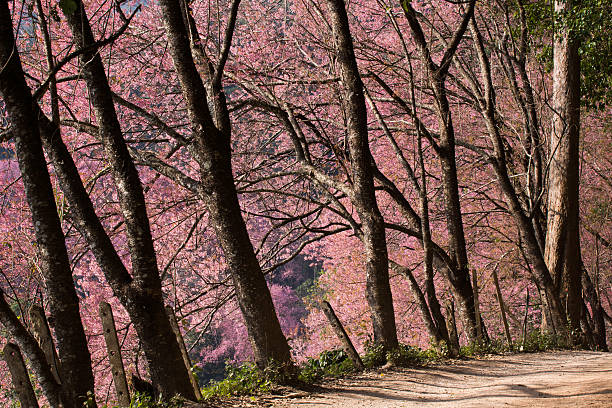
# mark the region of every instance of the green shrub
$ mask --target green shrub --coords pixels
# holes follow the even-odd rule
[[[413,366],[424,365],[431,362],[440,360],[448,355],[448,350],[445,343],[433,345],[426,349],[421,349],[417,347],[399,343],[398,347],[391,351],[387,352],[386,357],[387,361],[395,366],[404,367],[409,367]]]
[[[438,342],[434,340],[436,339],[430,338],[430,345],[428,349],[423,351],[427,353],[428,360],[439,360],[443,358],[449,357],[450,353],[447,342],[443,340]]]
[[[387,361],[386,354],[382,345],[373,345],[370,343],[366,343],[365,348],[365,353],[362,358],[363,363],[366,368],[371,368],[383,366]]]
[[[383,366],[388,362],[395,366],[406,367],[425,364],[432,361],[437,361],[447,356],[448,352],[446,344],[436,345],[424,350],[416,347],[400,343],[396,349],[389,351],[385,353],[383,345],[378,345],[374,346],[366,345],[366,352],[362,359],[366,368],[371,368]]]
[[[479,355],[494,354],[500,354],[504,352],[511,351],[508,346],[503,341],[494,339],[488,343],[478,343],[474,342],[460,348],[460,357],[470,357]]]
[[[353,363],[348,357],[345,351],[340,349],[328,351],[323,351],[317,359],[309,358],[307,362],[300,368],[300,372],[298,378],[301,381],[307,383],[313,383],[325,377],[338,377],[354,371],[354,367]]]
[[[549,350],[568,348],[567,341],[560,337],[546,333],[541,333],[540,329],[534,329],[528,333],[527,337],[524,343],[516,342],[511,348],[502,339],[495,339],[488,343],[473,343],[461,347],[460,352],[460,357],[470,357],[487,354],[500,354],[506,352],[537,352]]]
[[[408,345],[402,344],[400,343],[397,348],[386,353],[386,360],[390,363],[395,366],[405,367],[417,365],[420,365],[426,362],[427,360],[425,352],[419,348]]]
[[[263,371],[253,364],[245,364],[238,366],[228,366],[226,370],[226,377],[220,381],[212,382],[201,390],[205,400],[215,397],[226,397],[242,395],[250,395],[270,392],[273,384],[281,384],[297,380],[306,383],[313,383],[325,377],[338,377],[354,371],[353,363],[343,350],[324,351],[317,359],[310,359],[296,372],[295,367],[288,368],[278,364],[271,363]]]
[[[533,330],[528,333],[525,343],[521,346],[519,350],[525,352],[536,352],[549,350],[559,348],[563,348],[563,342],[560,341],[558,337],[547,333],[543,333],[539,330]]]
[[[253,394],[269,392],[273,381],[265,372],[261,370],[254,364],[245,364],[238,366],[228,366],[226,369],[227,375],[222,381],[214,381],[202,389],[202,394],[205,400],[214,397],[228,397],[232,396]]]
[[[153,397],[147,394],[135,393],[132,397],[129,408],[158,408],[164,406],[158,401],[156,402]]]
[[[144,394],[136,392],[132,396],[129,408],[179,408],[183,407],[183,401],[179,398],[173,398],[168,401],[155,400],[153,397],[148,394]],[[93,403],[89,400],[84,403],[84,407],[88,406]],[[110,408],[111,406],[105,405],[104,404],[103,408]],[[116,405],[111,407],[114,408],[118,408]]]

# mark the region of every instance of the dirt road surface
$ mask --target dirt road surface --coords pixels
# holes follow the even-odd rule
[[[603,353],[582,351],[544,353],[497,356],[478,360],[458,361],[417,369],[395,369],[383,372],[369,372],[357,377],[341,380],[323,388],[314,395],[294,399],[286,398],[271,405],[276,408],[362,408],[431,407],[571,407],[612,408],[612,353]]]

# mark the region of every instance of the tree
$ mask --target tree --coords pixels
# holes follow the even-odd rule
[[[196,190],[206,205],[219,242],[223,249],[234,284],[236,293],[253,348],[255,359],[260,367],[265,367],[273,361],[290,366],[291,362],[290,350],[277,318],[272,300],[242,217],[234,182],[231,163],[231,127],[223,89],[221,85],[225,63],[230,49],[239,0],[232,2],[232,13],[228,23],[222,51],[218,62],[214,67],[199,47],[199,36],[188,9],[181,10],[180,4],[167,0],[160,1],[169,44],[169,48],[189,114],[193,143],[190,149],[194,160],[198,163],[200,180]],[[193,54],[200,57],[199,66],[207,74],[203,79],[196,67]],[[209,86],[209,92],[204,85],[204,78]]]
[[[323,47],[328,55],[316,55],[325,59],[333,79],[295,81],[300,89],[290,93],[286,91],[292,87],[293,79],[286,79],[286,67],[279,67],[277,72],[268,72],[267,60],[254,66],[254,70],[267,79],[282,78],[278,90],[261,83],[253,76],[245,76],[240,70],[232,76],[249,96],[236,105],[245,111],[255,110],[263,115],[264,120],[269,120],[286,137],[274,153],[277,162],[286,163],[286,171],[266,167],[259,177],[249,177],[249,183],[263,184],[276,179],[274,194],[298,200],[297,217],[285,217],[286,222],[297,221],[302,223],[301,228],[312,237],[306,243],[350,230],[358,239],[365,256],[365,289],[374,342],[389,350],[397,346],[396,324],[389,278],[389,268],[384,221],[377,203],[373,177],[375,167],[370,150],[363,85],[354,53],[347,13],[343,3],[330,2],[326,11],[320,4],[311,3],[328,30],[322,35],[322,39],[331,34],[333,43]],[[331,100],[328,111],[313,113],[305,100],[316,95]],[[316,114],[333,117],[333,126],[327,126]],[[299,50],[290,48],[282,51],[298,58]],[[296,66],[297,71],[309,64],[307,60],[301,60]],[[269,43],[266,51],[274,54],[274,43]],[[294,185],[304,186],[301,192],[294,192]],[[343,150],[336,144],[342,139]],[[295,11],[306,11],[297,5]],[[326,89],[326,84],[331,84],[333,89]],[[321,50],[317,47],[313,52],[318,54]],[[269,167],[278,167],[273,161]]]
[[[352,174],[352,201],[359,215],[366,254],[366,297],[371,311],[375,344],[382,344],[388,351],[398,346],[391,290],[389,285],[388,258],[384,221],[379,209],[375,195],[371,153],[369,148],[367,114],[363,86],[356,62],[344,0],[330,0],[331,23],[342,91],[342,103],[347,119],[347,131],[348,145]]]
[[[322,297],[331,302],[361,352],[371,339],[389,349],[399,342],[423,346],[451,339],[445,329],[452,312],[440,306],[454,297],[458,302],[460,336],[474,341],[477,308],[469,305],[470,275],[478,275],[481,322],[493,338],[502,332],[491,271],[496,270],[512,336],[535,330],[543,317],[557,335],[566,327],[566,290],[557,285],[545,258],[548,167],[566,135],[552,149],[547,140],[558,111],[551,110],[552,60],[541,59],[554,35],[551,27],[536,36],[532,30],[535,2],[501,2],[476,5],[471,18],[470,3],[371,0],[353,5],[341,1],[243,2],[228,0],[174,4],[168,0],[161,9],[157,3],[143,3],[138,10],[88,2],[88,17],[80,7],[58,14],[44,2],[26,2],[13,25],[24,77],[33,92],[31,107],[52,171],[48,171],[68,257],[94,371],[98,402],[110,381],[94,306],[101,299],[110,299],[115,308],[127,366],[142,372],[142,350],[153,380],[167,397],[185,384],[185,372],[172,347],[173,337],[144,326],[153,321],[165,331],[160,306],[167,303],[176,310],[193,359],[208,379],[213,373],[205,364],[212,361],[218,376],[228,358],[238,363],[254,356],[261,367],[274,360],[311,357],[336,345],[317,306]],[[14,137],[3,97],[0,118],[0,285],[7,302],[0,302],[1,336],[14,337],[33,363],[32,368],[53,406],[60,392],[49,375],[39,349],[26,331],[28,306],[49,299],[38,268],[39,252],[14,153]],[[580,118],[580,235],[583,297],[579,325],[588,346],[604,348],[609,305],[610,227],[610,119],[589,98]],[[567,30],[579,30],[581,43],[592,39],[572,17]],[[585,0],[571,13],[588,13],[581,7],[600,0]],[[162,377],[174,361],[172,378]],[[552,21],[550,7],[540,10]],[[540,293],[535,302],[525,294]],[[585,49],[579,48],[583,68]]]
[[[0,321],[24,352],[30,361],[31,367],[40,383],[43,393],[52,408],[61,406],[62,397],[66,397],[66,394],[62,395],[62,388],[53,375],[44,353],[37,342],[10,307],[5,298],[4,292],[0,290]]]
[[[46,287],[46,294],[53,319],[60,361],[60,377],[62,381],[62,400],[66,407],[79,407],[94,393],[94,379],[91,366],[91,360],[79,311],[79,302],[74,285],[64,235],[58,215],[53,192],[43,153],[39,130],[36,122],[31,119],[36,116],[32,109],[33,103],[32,95],[26,83],[13,34],[13,26],[8,4],[4,1],[0,6],[0,58],[3,68],[0,72],[0,91],[8,112],[17,155],[28,202],[35,228],[36,240],[42,262],[41,269]],[[36,356],[32,355],[32,346],[24,350],[36,360]],[[19,337],[22,342],[26,342],[24,335]]]
[[[525,125],[524,131],[526,135],[530,160],[523,161],[527,164],[526,170],[527,186],[525,195],[520,189],[524,187],[512,181],[510,175],[511,164],[507,146],[510,144],[503,134],[501,117],[496,113],[499,109],[493,79],[490,59],[486,49],[484,39],[474,17],[469,23],[474,49],[474,56],[466,55],[455,62],[459,75],[453,79],[472,101],[471,105],[477,109],[482,119],[492,147],[483,148],[470,143],[461,143],[464,147],[475,152],[490,164],[497,178],[497,182],[505,197],[507,210],[516,220],[520,238],[519,244],[540,292],[544,318],[551,322],[551,332],[563,336],[566,332],[564,322],[564,308],[555,289],[553,280],[544,261],[542,229],[539,224],[541,220],[539,210],[541,195],[541,161],[538,143],[539,139],[538,119],[534,109],[532,88],[527,75],[525,63],[526,38],[523,30],[513,56],[508,51],[504,44],[499,52],[505,74],[510,82],[513,95],[522,112]],[[523,96],[516,81],[517,75],[523,82]],[[520,15],[521,26],[524,27],[524,14]],[[515,71],[515,66],[519,67],[519,76]]]
[[[92,203],[83,185],[74,162],[60,136],[60,129],[38,109],[37,114],[47,150],[60,179],[62,188],[70,204],[81,233],[87,240],[91,249],[114,292],[128,312],[140,339],[149,365],[152,381],[161,394],[167,398],[179,394],[191,399],[195,399],[188,373],[183,364],[179,348],[165,311],[160,278],[141,183],[123,137],[103,65],[82,2],[76,2],[76,10],[64,10],[80,54],[82,71],[91,96],[91,102],[99,124],[98,134],[110,164],[126,226],[133,276],[128,273],[96,214]]]
[[[556,289],[559,293],[563,291],[566,302],[567,319],[572,331],[580,330],[580,323],[582,308],[582,296],[579,224],[579,145],[580,123],[580,62],[579,51],[580,43],[576,34],[565,24],[554,32],[553,53],[553,84],[552,107],[553,111],[552,128],[549,144],[550,164],[548,176],[548,208],[545,254],[546,263],[555,281]],[[557,0],[554,4],[554,13],[559,16],[567,16],[575,6],[573,1]]]
[[[446,205],[446,219],[450,242],[450,257],[456,268],[449,276],[453,287],[470,341],[477,341],[477,330],[476,315],[474,307],[474,295],[470,280],[468,260],[459,197],[455,151],[455,133],[445,83],[451,63],[468,24],[474,12],[475,1],[470,1],[458,27],[454,32],[444,51],[441,61],[437,65],[432,58],[432,52],[426,41],[425,34],[417,18],[417,14],[410,3],[406,1],[400,1],[401,5],[418,49],[427,75],[428,83],[434,95],[434,109],[438,118],[438,125],[440,137],[436,150],[440,160]]]

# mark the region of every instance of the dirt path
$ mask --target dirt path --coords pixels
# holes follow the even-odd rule
[[[612,353],[603,353],[579,351],[498,356],[482,360],[454,361],[449,364],[433,366],[420,369],[399,369],[376,373],[371,372],[357,377],[340,381],[323,388],[321,392],[308,397],[274,402],[272,406],[277,408],[361,408],[436,407],[612,407]]]

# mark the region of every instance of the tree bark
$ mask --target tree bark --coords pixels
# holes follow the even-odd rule
[[[195,375],[192,371],[192,364],[186,347],[185,342],[173,309],[169,306],[166,306],[166,312],[169,318],[170,323],[173,330],[177,339],[185,365],[190,375],[191,382],[194,389],[194,392],[198,400],[202,399],[202,396],[197,379]]]
[[[525,348],[527,340],[528,334],[528,321],[529,307],[530,295],[529,288],[527,288],[526,295],[525,306],[523,322],[522,327],[522,340],[521,351]]]
[[[410,66],[411,88],[411,96],[413,119],[417,135],[417,148],[421,183],[419,192],[420,196],[421,212],[421,231],[423,236],[422,243],[424,255],[425,289],[427,296],[428,304],[432,318],[435,322],[440,338],[450,344],[450,339],[444,317],[441,311],[441,307],[436,294],[434,279],[433,261],[434,257],[432,245],[431,230],[429,211],[428,191],[425,164],[423,149],[423,136],[419,125],[416,119],[417,110],[412,68]],[[415,187],[417,186],[416,177],[415,178]]]
[[[506,314],[506,309],[501,290],[497,273],[497,266],[492,270],[492,275],[494,283],[496,289],[496,293],[503,325],[504,325],[504,330],[508,344],[511,351],[513,347],[512,339]]]
[[[458,333],[456,324],[454,303],[450,299],[446,301],[445,307],[447,314],[446,324],[447,326],[447,330],[449,334],[449,342],[448,346],[450,355],[454,357],[459,355],[460,351],[460,346]]]
[[[505,197],[510,212],[517,222],[520,234],[521,243],[526,249],[525,256],[531,267],[534,279],[537,284],[542,302],[542,309],[543,321],[551,322],[550,331],[563,337],[568,333],[565,328],[564,309],[554,285],[553,280],[546,265],[535,225],[522,207],[516,190],[509,176],[507,159],[504,142],[496,116],[496,95],[493,85],[489,58],[484,48],[483,40],[474,18],[471,19],[470,27],[474,40],[475,49],[478,57],[482,82],[481,87],[466,75],[468,81],[474,94],[479,96],[477,102],[493,147],[493,155],[483,155],[490,163],[498,178],[499,186]]]
[[[177,394],[190,399],[195,399],[188,372],[184,369],[179,348],[165,312],[161,284],[142,187],[137,170],[127,148],[116,113],[110,89],[100,55],[94,46],[95,42],[82,2],[76,0],[77,7],[74,12],[65,14],[77,47],[84,51],[80,58],[81,72],[89,91],[91,104],[98,123],[98,133],[111,166],[111,170],[117,190],[121,209],[125,223],[133,274],[132,280],[122,263],[120,267],[116,255],[93,210],[89,197],[84,196],[78,173],[67,173],[76,169],[70,157],[67,163],[55,159],[56,167],[66,166],[65,190],[70,184],[74,191],[73,203],[81,205],[82,215],[88,214],[89,219],[82,218],[82,225],[91,238],[95,237],[100,240],[94,245],[90,242],[103,270],[110,263],[120,268],[116,272],[105,270],[107,277],[112,277],[110,282],[115,294],[126,308],[143,347],[148,362],[152,382],[164,398],[170,398]],[[59,132],[50,132],[46,139],[48,145],[52,146],[55,138],[60,138]],[[64,144],[55,139],[56,153],[66,153]],[[100,260],[101,253],[108,255],[108,259]]]
[[[131,401],[122,357],[121,348],[116,331],[116,327],[112,310],[111,305],[105,302],[100,302],[99,307],[99,313],[102,324],[103,334],[106,343],[107,353],[111,369],[112,376],[116,393],[116,401],[123,406],[129,406]]]
[[[21,407],[28,408],[37,408],[39,407],[25,363],[19,348],[15,343],[7,343],[2,351],[12,379],[13,386],[17,394]]]
[[[322,303],[323,311],[336,334],[338,338],[342,343],[345,351],[354,364],[356,370],[363,371],[365,367],[351,340],[345,330],[340,320],[339,320],[329,302],[325,301]]]
[[[28,203],[31,210],[37,245],[41,259],[41,270],[46,288],[46,294],[58,344],[58,354],[61,361],[61,371],[62,387],[65,394],[64,402],[67,407],[80,406],[94,391],[94,381],[91,365],[91,360],[79,311],[79,303],[74,284],[64,236],[58,215],[53,191],[42,148],[39,131],[32,110],[33,102],[30,90],[27,86],[13,35],[13,27],[7,2],[1,2],[0,7],[0,60],[3,64],[0,73],[0,93],[5,102],[14,138],[17,156]]]
[[[162,0],[160,4],[169,43],[169,51],[179,78],[182,91],[190,118],[195,143],[195,147],[192,152],[200,167],[200,197],[207,207],[210,219],[224,253],[233,281],[238,301],[248,332],[257,364],[261,367],[265,367],[272,361],[283,364],[291,365],[290,351],[286,338],[282,332],[266,282],[252,245],[241,212],[232,172],[229,124],[229,117],[222,117],[224,100],[222,95],[213,95],[216,117],[212,115],[207,103],[209,99],[205,86],[195,64],[186,27],[183,18],[183,13],[178,1]],[[220,83],[219,71],[210,74],[215,76],[214,84]],[[220,65],[216,68],[221,71],[224,67]],[[217,86],[219,93],[221,88]]]
[[[30,309],[29,314],[31,325],[31,329],[38,343],[43,351],[51,369],[56,382],[61,385],[61,381],[59,375],[59,359],[44,310],[42,306],[38,305],[33,305]]]
[[[450,270],[449,277],[468,339],[472,342],[477,341],[477,324],[474,306],[474,294],[470,281],[468,261],[459,196],[455,151],[455,135],[445,82],[447,77],[449,66],[474,11],[474,1],[470,1],[467,9],[458,28],[456,29],[450,42],[445,49],[443,57],[439,64],[434,63],[421,26],[416,14],[409,1],[399,0],[420,53],[421,59],[425,68],[428,82],[435,99],[434,108],[437,116],[440,136],[439,143],[436,149],[441,165],[445,207],[446,222],[449,235],[449,255],[456,267]]]
[[[545,258],[549,271],[553,277],[557,292],[562,292],[566,300],[566,311],[571,330],[580,330],[581,304],[582,306],[579,225],[579,142],[580,120],[580,71],[579,42],[569,28],[565,26],[554,35],[553,54],[553,83],[552,106],[553,110],[552,129],[549,146],[550,164],[548,176],[548,204]],[[571,0],[558,0],[554,2],[555,14],[561,15],[570,11],[576,2]]]
[[[601,300],[598,295],[590,277],[587,271],[583,269],[582,276],[582,284],[585,300],[590,305],[593,325],[593,334],[595,341],[595,346],[603,351],[608,351],[606,336],[607,335],[604,317],[605,312],[601,304]],[[584,313],[588,313],[587,309]]]
[[[449,341],[448,336],[444,337],[441,330],[432,316],[432,313],[426,301],[425,296],[422,291],[410,269],[402,266],[390,260],[390,265],[392,270],[405,276],[408,281],[413,297],[419,308],[423,322],[431,338],[437,343],[441,341]],[[444,332],[447,333],[445,325]]]
[[[52,408],[59,408],[61,404],[61,385],[57,382],[44,352],[30,332],[22,325],[22,321],[15,315],[6,301],[2,291],[0,288],[0,321],[11,337],[19,346],[30,361],[30,365],[39,382],[44,395]]]
[[[477,271],[473,269],[472,274],[472,285],[474,296],[474,306],[476,317],[476,321],[477,343],[482,345],[482,321],[480,312],[479,291],[478,280],[477,275]]]
[[[382,345],[388,350],[396,348],[398,344],[393,303],[389,279],[389,266],[384,221],[379,209],[375,195],[371,153],[369,147],[366,106],[362,82],[356,62],[346,9],[343,0],[327,0],[331,12],[330,17],[342,89],[342,101],[347,120],[348,144],[350,156],[354,197],[353,202],[361,220],[366,259],[366,298],[369,304],[373,327],[374,342]]]

